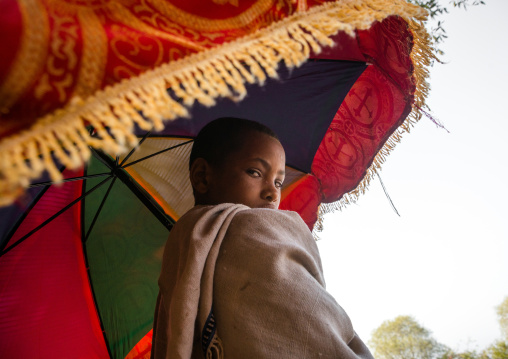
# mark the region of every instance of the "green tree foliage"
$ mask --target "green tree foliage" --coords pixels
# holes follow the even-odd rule
[[[489,359],[508,359],[508,341],[498,341],[487,348],[484,352],[485,357]]]
[[[508,341],[508,295],[496,308],[496,312],[498,316],[498,320],[500,325],[502,334],[504,338],[504,339]]]
[[[451,350],[449,350],[438,359],[508,359],[508,342],[502,341],[498,341],[491,345],[486,349],[481,352],[473,351],[468,351],[460,353],[457,353]]]
[[[457,353],[451,350],[446,351],[439,359],[508,359],[508,296],[496,307],[496,311],[503,336],[504,336],[504,340],[500,340],[495,342],[481,352],[472,351],[468,351],[461,353]]]
[[[460,353],[456,353],[453,351],[449,350],[443,355],[438,359],[492,359],[485,352],[479,353],[475,351],[468,351]]]
[[[447,5],[442,5],[447,2],[443,0],[406,0],[409,2],[420,6],[428,10],[432,21],[432,27],[430,30],[436,46],[443,42],[447,37],[442,16],[450,11],[451,8],[457,8],[467,10],[468,6],[485,5],[484,0],[449,0]],[[443,52],[438,49],[438,53],[443,54]]]
[[[399,316],[394,319],[383,322],[377,329],[373,331],[369,345],[373,350],[375,358],[380,359],[433,359],[441,357],[446,350],[446,348],[435,340],[427,329],[423,327],[411,316]]]
[[[496,311],[503,336],[503,339],[495,342],[481,352],[470,350],[463,352],[456,352],[437,342],[428,330],[420,325],[412,316],[399,316],[394,319],[383,322],[378,328],[373,331],[371,339],[368,343],[377,359],[508,359],[508,296],[496,307]]]

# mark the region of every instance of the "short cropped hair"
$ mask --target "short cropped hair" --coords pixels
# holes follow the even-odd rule
[[[240,149],[244,141],[245,136],[252,131],[261,132],[279,140],[275,132],[263,124],[250,120],[232,117],[223,117],[212,121],[203,127],[195,138],[189,161],[189,169],[197,158],[203,158],[211,165],[215,167],[221,166],[228,155]]]

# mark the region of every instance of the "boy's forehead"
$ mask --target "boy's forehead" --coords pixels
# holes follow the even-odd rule
[[[281,153],[285,155],[285,151],[279,141],[275,138],[267,134],[257,131],[250,131],[250,133],[245,134],[245,136],[242,140],[242,145],[240,150],[246,154],[249,153],[261,153],[274,152]]]

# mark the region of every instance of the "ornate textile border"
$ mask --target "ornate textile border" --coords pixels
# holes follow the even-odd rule
[[[365,176],[357,187],[353,190],[345,194],[339,201],[332,203],[321,203],[319,210],[318,219],[313,232],[316,238],[318,238],[316,233],[323,229],[322,223],[324,214],[340,210],[348,205],[357,201],[359,197],[365,193],[371,181],[377,174],[387,157],[395,147],[401,140],[404,133],[409,133],[412,127],[419,121],[422,116],[422,109],[426,107],[425,100],[430,89],[427,79],[429,76],[429,67],[432,61],[437,60],[432,44],[431,37],[425,29],[421,21],[409,20],[404,19],[408,22],[413,38],[413,48],[410,56],[412,61],[414,70],[413,77],[415,81],[415,99],[412,110],[403,123],[392,134],[375,157],[372,164],[368,169]]]
[[[433,57],[429,37],[421,23],[426,19],[426,10],[402,0],[338,0],[297,13],[251,35],[161,66],[125,81],[97,92],[85,100],[76,97],[67,106],[41,118],[28,130],[0,142],[0,205],[9,205],[28,186],[30,181],[40,176],[45,169],[52,180],[58,182],[62,177],[54,162],[54,157],[68,168],[77,168],[90,158],[89,145],[113,155],[125,152],[128,146],[136,146],[138,139],[132,134],[135,123],[144,130],[163,129],[165,120],[188,116],[187,108],[196,101],[207,106],[213,106],[217,97],[229,97],[241,100],[246,94],[245,83],[263,84],[267,76],[277,77],[276,69],[281,60],[289,68],[301,65],[310,56],[311,50],[319,54],[322,47],[334,45],[330,37],[342,30],[353,37],[355,30],[368,29],[373,22],[382,20],[391,15],[398,15],[408,23],[415,38],[413,50],[411,55],[415,69],[414,76],[416,80],[416,105],[407,120],[390,138],[376,157],[372,166],[358,188],[346,195],[337,203],[323,206],[322,211],[326,212],[351,202],[364,192],[375,171],[384,161],[385,157],[399,140],[402,133],[407,132],[421,116],[418,109],[425,106],[424,102],[428,89],[426,68]],[[97,136],[91,136],[85,128],[89,123],[94,127]],[[178,102],[168,93],[168,89],[183,102]]]

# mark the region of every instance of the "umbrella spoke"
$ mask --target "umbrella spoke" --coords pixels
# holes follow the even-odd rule
[[[149,194],[122,168],[119,167],[114,169],[113,175],[121,180],[131,191],[152,213],[165,227],[171,230],[175,222],[170,216],[168,216],[154,198]],[[113,161],[105,154],[99,152],[95,152],[96,156],[106,165],[110,168],[114,165]]]
[[[96,158],[104,165],[108,168],[112,170],[113,170],[116,168],[114,164],[115,163],[111,161],[110,162],[109,157],[107,161],[106,159],[106,155],[102,155],[101,153],[97,152],[97,150],[92,147],[90,147],[90,149],[95,158]]]
[[[152,131],[148,131],[141,139],[138,144],[138,145],[133,148],[122,161],[120,164],[120,167],[122,167],[124,163],[128,160],[135,151],[145,140],[149,135],[151,132]]]
[[[145,160],[160,154],[176,148],[180,147],[189,143],[193,142],[195,140],[190,140],[185,142],[184,142],[174,146],[164,149],[160,151],[156,152],[144,157],[125,165],[121,168],[126,168],[133,165],[137,163]]]
[[[113,177],[111,176],[102,181],[98,184],[71,202],[66,206],[53,215],[38,226],[12,244],[12,245],[0,252],[0,257],[7,253],[15,247],[21,243],[33,234],[40,230],[42,228],[74,205],[75,204],[100,187]]]
[[[98,218],[108,196],[115,182],[117,177],[114,177],[109,186],[100,204],[87,232],[84,238],[84,242],[86,242]]]
[[[174,222],[164,211],[156,201],[141,188],[134,181],[125,171],[121,170],[117,172],[118,178],[125,184],[152,213],[165,227],[171,230],[174,224]]]
[[[62,183],[80,180],[91,179],[91,178],[102,177],[106,176],[111,175],[111,172],[106,172],[102,173],[96,174],[81,176],[64,179],[57,183]],[[51,185],[56,183],[52,181],[45,181],[47,182],[42,182],[30,184],[29,188],[35,187],[46,186]]]
[[[2,252],[14,234],[15,234],[19,227],[25,219],[30,212],[35,206],[49,188],[50,187],[46,187],[41,190],[35,197],[31,204],[26,208],[24,212],[17,221],[8,233],[0,242],[4,242],[0,245],[0,253],[3,253]]]

